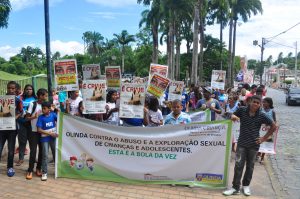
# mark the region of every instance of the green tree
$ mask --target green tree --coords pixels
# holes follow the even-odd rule
[[[134,42],[135,40],[134,35],[129,35],[127,31],[128,30],[124,30],[119,34],[113,34],[117,40],[120,45],[121,45],[122,59],[122,73],[126,72],[125,71],[124,68],[125,52],[125,46],[127,46],[130,42]]]
[[[9,0],[1,0],[0,3],[0,28],[7,28],[8,26],[8,22],[9,16],[11,9],[11,5]]]
[[[99,33],[95,31],[86,31],[88,32],[84,32],[82,38],[84,42],[84,46],[85,52],[86,52],[90,55],[91,55],[93,61],[95,64],[97,56],[101,54],[104,50],[105,43],[104,42],[104,37]]]

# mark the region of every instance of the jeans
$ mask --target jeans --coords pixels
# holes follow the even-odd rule
[[[14,160],[14,153],[15,149],[16,135],[17,134],[16,130],[2,130],[4,131],[0,131],[0,162],[1,160],[2,153],[6,140],[7,140],[8,153],[7,164],[7,168],[13,168]]]
[[[50,143],[48,142],[42,142],[42,172],[43,174],[47,174],[48,159],[49,147]]]
[[[256,160],[257,149],[255,148],[249,148],[238,146],[237,148],[235,164],[233,182],[232,182],[234,190],[235,189],[238,190],[240,189],[241,179],[242,176],[245,163],[246,163],[246,170],[243,177],[242,185],[245,186],[249,186],[251,181],[254,169],[255,160]]]
[[[56,138],[52,138],[50,142],[49,143],[51,150],[53,158],[54,163],[55,161],[55,157],[56,149],[55,151],[56,143]]]
[[[36,168],[40,170],[41,169],[42,159],[42,146],[40,140],[40,133],[31,131],[30,132],[28,135],[29,144],[30,150],[29,165],[28,172],[33,172],[34,165],[36,160],[37,147],[37,145],[39,149],[38,156],[38,162]]]
[[[26,124],[22,123],[19,123],[18,137],[19,145],[19,160],[24,160],[25,151],[27,142],[28,139],[29,141],[29,134],[32,130],[31,125]]]

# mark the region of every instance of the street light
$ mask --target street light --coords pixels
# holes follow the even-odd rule
[[[268,41],[264,38],[262,38],[262,40],[261,45],[259,45],[257,40],[254,40],[253,43],[254,46],[259,46],[261,50],[261,63],[260,78],[260,84],[262,84],[262,78],[263,72],[262,72],[263,70],[262,69],[264,68],[263,63],[263,53],[265,48],[264,47],[264,46],[267,42]]]
[[[297,40],[295,43],[295,87],[299,86],[298,85],[297,78]]]

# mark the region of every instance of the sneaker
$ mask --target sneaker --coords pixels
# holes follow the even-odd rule
[[[24,160],[19,160],[16,162],[16,166],[21,166],[24,162]]]
[[[251,195],[250,187],[248,186],[243,186],[243,191],[244,195],[249,196]]]
[[[13,177],[15,173],[15,170],[13,168],[9,168],[7,171],[7,176],[9,177]]]
[[[240,191],[233,188],[231,188],[229,189],[224,191],[223,194],[223,195],[227,196],[234,195],[239,195],[240,193]]]
[[[47,173],[43,174],[42,175],[41,180],[44,181],[48,180],[47,179]]]
[[[36,175],[39,177],[43,176],[42,175],[42,173],[40,169],[36,169]]]
[[[31,180],[32,178],[32,172],[27,172],[26,178],[27,180]]]

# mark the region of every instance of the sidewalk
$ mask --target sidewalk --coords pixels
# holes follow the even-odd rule
[[[200,198],[209,199],[234,198],[234,199],[249,198],[242,194],[240,195],[226,197],[222,195],[223,189],[190,188],[182,186],[177,186],[173,187],[168,185],[136,185],[99,181],[94,181],[59,178],[54,180],[54,164],[49,164],[49,168],[48,181],[44,182],[34,175],[33,180],[26,180],[25,177],[28,166],[28,154],[22,166],[15,166],[16,173],[14,177],[10,178],[6,176],[6,158],[3,158],[0,164],[0,198],[6,199],[15,198],[67,198],[79,198],[94,199],[98,198],[127,199],[139,199],[143,198],[154,199],[162,198],[167,199],[179,199],[183,198],[190,199]],[[266,160],[264,165],[260,165],[258,161],[255,166],[254,175],[251,184],[251,188],[252,194],[251,199],[257,199],[268,198],[272,199],[277,197],[273,188],[269,173],[272,173],[268,160]],[[231,183],[232,180],[234,164],[234,154],[232,154],[230,166],[230,175],[229,180]],[[14,160],[18,160],[18,155],[16,155]]]

